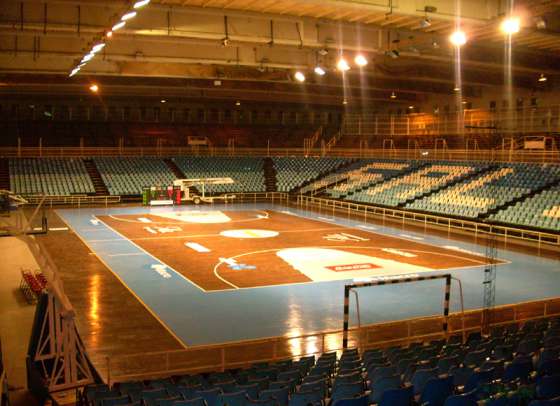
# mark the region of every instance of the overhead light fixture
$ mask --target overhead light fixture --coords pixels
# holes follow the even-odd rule
[[[386,50],[385,55],[394,59],[396,59],[400,56],[400,52],[398,50],[394,49],[394,50],[387,51]]]
[[[222,39],[222,45],[223,47],[227,47],[229,45],[230,41],[228,37],[226,37]]]
[[[435,49],[439,49],[440,47],[440,46],[437,40],[434,39],[432,42],[432,47]]]
[[[125,14],[121,17],[121,21],[127,21],[133,18],[137,15],[137,12],[135,11],[131,11]]]
[[[116,24],[112,27],[111,31],[114,32],[122,28],[126,25],[126,22],[124,21],[122,21]]]
[[[322,56],[326,56],[329,52],[327,48],[321,48],[318,52],[318,54]]]
[[[97,93],[99,90],[99,86],[96,84],[92,84],[89,88],[90,91],[94,93]]]
[[[90,53],[88,54],[86,54],[81,61],[81,63],[84,63],[90,61],[94,56],[94,54]]]
[[[138,9],[143,7],[150,3],[150,0],[140,0],[135,3],[133,7],[134,9]]]
[[[420,21],[420,27],[423,28],[427,28],[431,26],[431,20],[430,18],[426,16],[425,18]]]
[[[73,69],[69,75],[69,77],[73,77],[75,75],[80,71],[80,67],[77,67]]]
[[[344,98],[342,103],[343,105],[347,105],[348,103],[347,99],[345,98]]]
[[[94,54],[102,50],[106,45],[106,44],[102,42],[97,44],[92,47],[91,53],[95,53]]]
[[[391,99],[396,99],[397,97],[394,91],[393,91],[390,96]]]
[[[411,105],[407,107],[409,108],[408,109],[412,110],[415,108],[413,107],[415,106]]]
[[[238,106],[242,105],[241,104],[241,102],[240,101],[236,101],[235,105]]]
[[[466,34],[462,31],[461,30],[457,30],[450,35],[449,39],[452,44],[456,47],[460,47],[466,44],[467,40]]]
[[[464,100],[460,103],[465,104],[467,104],[467,102],[468,101]]]
[[[112,38],[113,34],[113,32],[111,31],[109,31],[104,35],[108,38]]]
[[[518,33],[520,30],[520,21],[519,17],[511,17],[502,21],[500,28],[503,33],[507,35],[512,35]]]
[[[324,76],[326,73],[325,69],[320,66],[316,66],[314,69],[315,74],[319,75],[320,76]]]
[[[295,71],[294,78],[299,82],[304,82],[306,80],[305,76],[301,71],[297,71],[296,73]]]
[[[536,28],[542,30],[547,28],[547,24],[546,20],[542,17],[537,17],[535,20],[535,22]]]
[[[460,88],[456,86],[457,87],[454,87],[453,91],[455,92],[459,92],[461,89]]]
[[[547,77],[542,73],[541,73],[539,78],[538,79],[539,82],[545,82],[547,81]]]
[[[168,101],[166,99],[162,99],[161,98],[160,103],[164,104]]]
[[[361,67],[366,66],[368,63],[367,59],[363,56],[363,55],[359,54],[355,56],[354,61],[356,64],[357,65]]]
[[[347,61],[342,57],[338,60],[336,67],[337,65],[337,69],[342,72],[348,71],[350,68]]]

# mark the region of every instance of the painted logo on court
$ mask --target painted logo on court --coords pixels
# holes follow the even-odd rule
[[[355,235],[342,232],[341,233],[329,234],[328,234],[322,237],[328,241],[339,242],[347,242],[349,241],[354,242],[365,241],[369,241],[369,239],[367,238],[363,238]]]
[[[329,269],[336,272],[351,271],[364,270],[375,269],[380,268],[380,266],[370,263],[361,263],[359,264],[338,265],[332,266],[325,266],[325,268]]]
[[[275,237],[279,234],[277,231],[256,229],[238,229],[236,230],[227,230],[220,232],[220,235],[231,238],[251,239],[268,238]]]

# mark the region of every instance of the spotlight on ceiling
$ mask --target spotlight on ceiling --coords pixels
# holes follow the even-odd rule
[[[108,38],[112,38],[113,34],[113,33],[112,31],[108,31],[105,36]]]
[[[73,77],[75,75],[80,71],[80,67],[77,67],[73,69],[69,75],[69,77]]]
[[[99,90],[99,86],[96,84],[92,84],[89,88],[90,91],[94,93],[97,93]]]
[[[137,15],[137,12],[135,11],[131,11],[125,14],[121,17],[121,21],[125,21],[129,20],[133,18]]]
[[[426,17],[420,21],[420,27],[423,28],[427,28],[431,26],[432,25],[431,20],[429,17]]]
[[[457,86],[455,87],[454,87],[453,91],[455,92],[459,92],[461,89]]]
[[[412,110],[415,108],[413,107],[415,106],[411,105],[407,107],[409,108],[408,109]]]
[[[94,54],[102,50],[106,45],[105,43],[101,42],[92,47],[91,53],[95,53]]]
[[[363,56],[363,55],[359,54],[355,56],[354,61],[356,64],[357,65],[361,67],[366,66],[368,63],[367,59]]]
[[[318,51],[318,54],[322,56],[326,56],[329,52],[327,48],[323,48]]]
[[[385,52],[385,56],[392,57],[390,58],[396,59],[400,56],[400,52],[398,50],[394,49],[393,50],[387,51]]]
[[[435,49],[439,49],[440,47],[439,43],[438,41],[434,39],[432,42],[432,47]]]
[[[345,97],[342,102],[343,105],[347,105],[348,103],[347,99]]]
[[[315,74],[322,76],[326,74],[326,72],[324,68],[320,66],[316,66],[314,69]]]
[[[112,27],[111,31],[114,32],[122,28],[126,25],[126,22],[124,21],[122,21],[116,24]]]
[[[168,101],[166,99],[162,99],[161,98],[160,103],[164,104]]]
[[[350,68],[347,61],[342,57],[338,60],[336,67],[337,65],[337,69],[342,72],[348,71]]]
[[[238,106],[242,105],[241,104],[241,102],[240,101],[236,101],[235,105]]]
[[[460,47],[466,44],[467,40],[466,34],[462,31],[461,30],[457,30],[450,35],[449,39],[452,44],[456,47]]]
[[[547,81],[547,77],[542,73],[541,73],[538,79],[538,81],[542,83],[542,82],[546,82]]]
[[[397,97],[397,96],[394,91],[393,91],[390,96],[391,99],[396,99]]]
[[[520,30],[520,19],[517,17],[511,17],[502,21],[500,28],[503,33],[507,35],[512,35],[518,33]]]
[[[143,7],[150,3],[150,0],[140,0],[135,3],[133,7],[134,9],[138,9]]]
[[[90,61],[94,56],[94,54],[92,53],[88,53],[90,54],[86,54],[81,61],[81,63],[85,63]]]
[[[537,17],[535,20],[535,24],[537,29],[543,30],[547,28],[547,24],[546,20],[542,17]]]
[[[294,78],[299,82],[304,82],[306,80],[305,76],[301,71],[297,71],[296,73],[295,71]]]

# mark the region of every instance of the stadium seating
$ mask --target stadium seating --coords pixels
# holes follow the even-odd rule
[[[481,170],[482,166],[477,163],[462,163],[442,162],[440,163],[431,163],[412,172],[404,175],[393,178],[385,182],[380,183],[347,197],[346,199],[359,202],[379,204],[389,206],[398,206],[429,193],[451,184],[469,175],[471,175]]]
[[[229,177],[234,180],[234,184],[227,184],[207,185],[205,192],[210,193],[241,192],[263,192],[266,190],[262,158],[238,157],[178,157],[173,160],[184,174],[186,178],[212,178]]]
[[[110,387],[106,385],[91,385],[80,391],[80,405],[108,405],[127,404],[189,406],[365,406],[372,404],[387,406],[411,406],[414,398],[419,405],[447,406],[478,405],[537,405],[557,404],[560,393],[560,347],[550,347],[560,335],[560,317],[528,321],[521,327],[514,325],[493,328],[489,337],[481,337],[479,333],[471,335],[466,344],[454,339],[412,344],[408,347],[396,347],[368,350],[361,354],[355,349],[343,351],[339,358],[335,352],[300,359],[256,364],[249,368],[204,374],[176,376],[164,379],[118,383]],[[504,345],[512,347],[510,360],[504,360],[498,348]]]
[[[518,199],[544,186],[560,179],[560,166],[554,165],[523,164],[501,164],[473,178],[468,179],[446,189],[420,200],[415,201],[406,205],[407,208],[431,212],[440,214],[474,218],[485,215],[489,212],[510,202],[514,199]]]
[[[308,158],[286,157],[275,157],[273,161],[277,174],[277,187],[279,192],[289,192],[306,182],[313,180],[319,176],[334,170],[341,165],[349,161],[343,158]]]
[[[140,158],[133,158],[129,157],[113,158],[97,157],[94,161],[108,190],[111,195],[141,195],[143,187],[155,186],[159,185],[164,186],[171,185],[176,177],[161,159],[144,157]]]
[[[490,219],[503,223],[547,229],[556,231],[560,231],[560,184],[535,195],[506,208],[490,216]]]
[[[407,170],[419,166],[416,161],[407,162],[401,161],[374,161],[370,161],[360,166],[345,173],[346,179],[333,187],[327,190],[331,197],[336,198],[343,198],[352,194],[357,191],[371,186],[401,174]]]
[[[25,195],[34,195],[38,194],[55,195],[88,194],[95,193],[95,189],[82,160],[78,159],[57,158],[33,159],[24,158],[22,159],[9,159],[10,184],[11,190],[18,194]]]

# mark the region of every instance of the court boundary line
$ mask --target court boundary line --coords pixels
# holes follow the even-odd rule
[[[91,254],[93,254],[110,273],[114,275],[117,279],[139,302],[165,329],[184,349],[190,348],[155,312],[151,307],[146,304],[124,281],[105,261],[82,237],[66,220],[63,216],[59,214],[58,210],[54,211],[60,219],[69,227],[69,232],[73,232],[89,250]],[[98,218],[94,215],[91,215],[91,217]],[[106,226],[102,221],[102,223]]]

